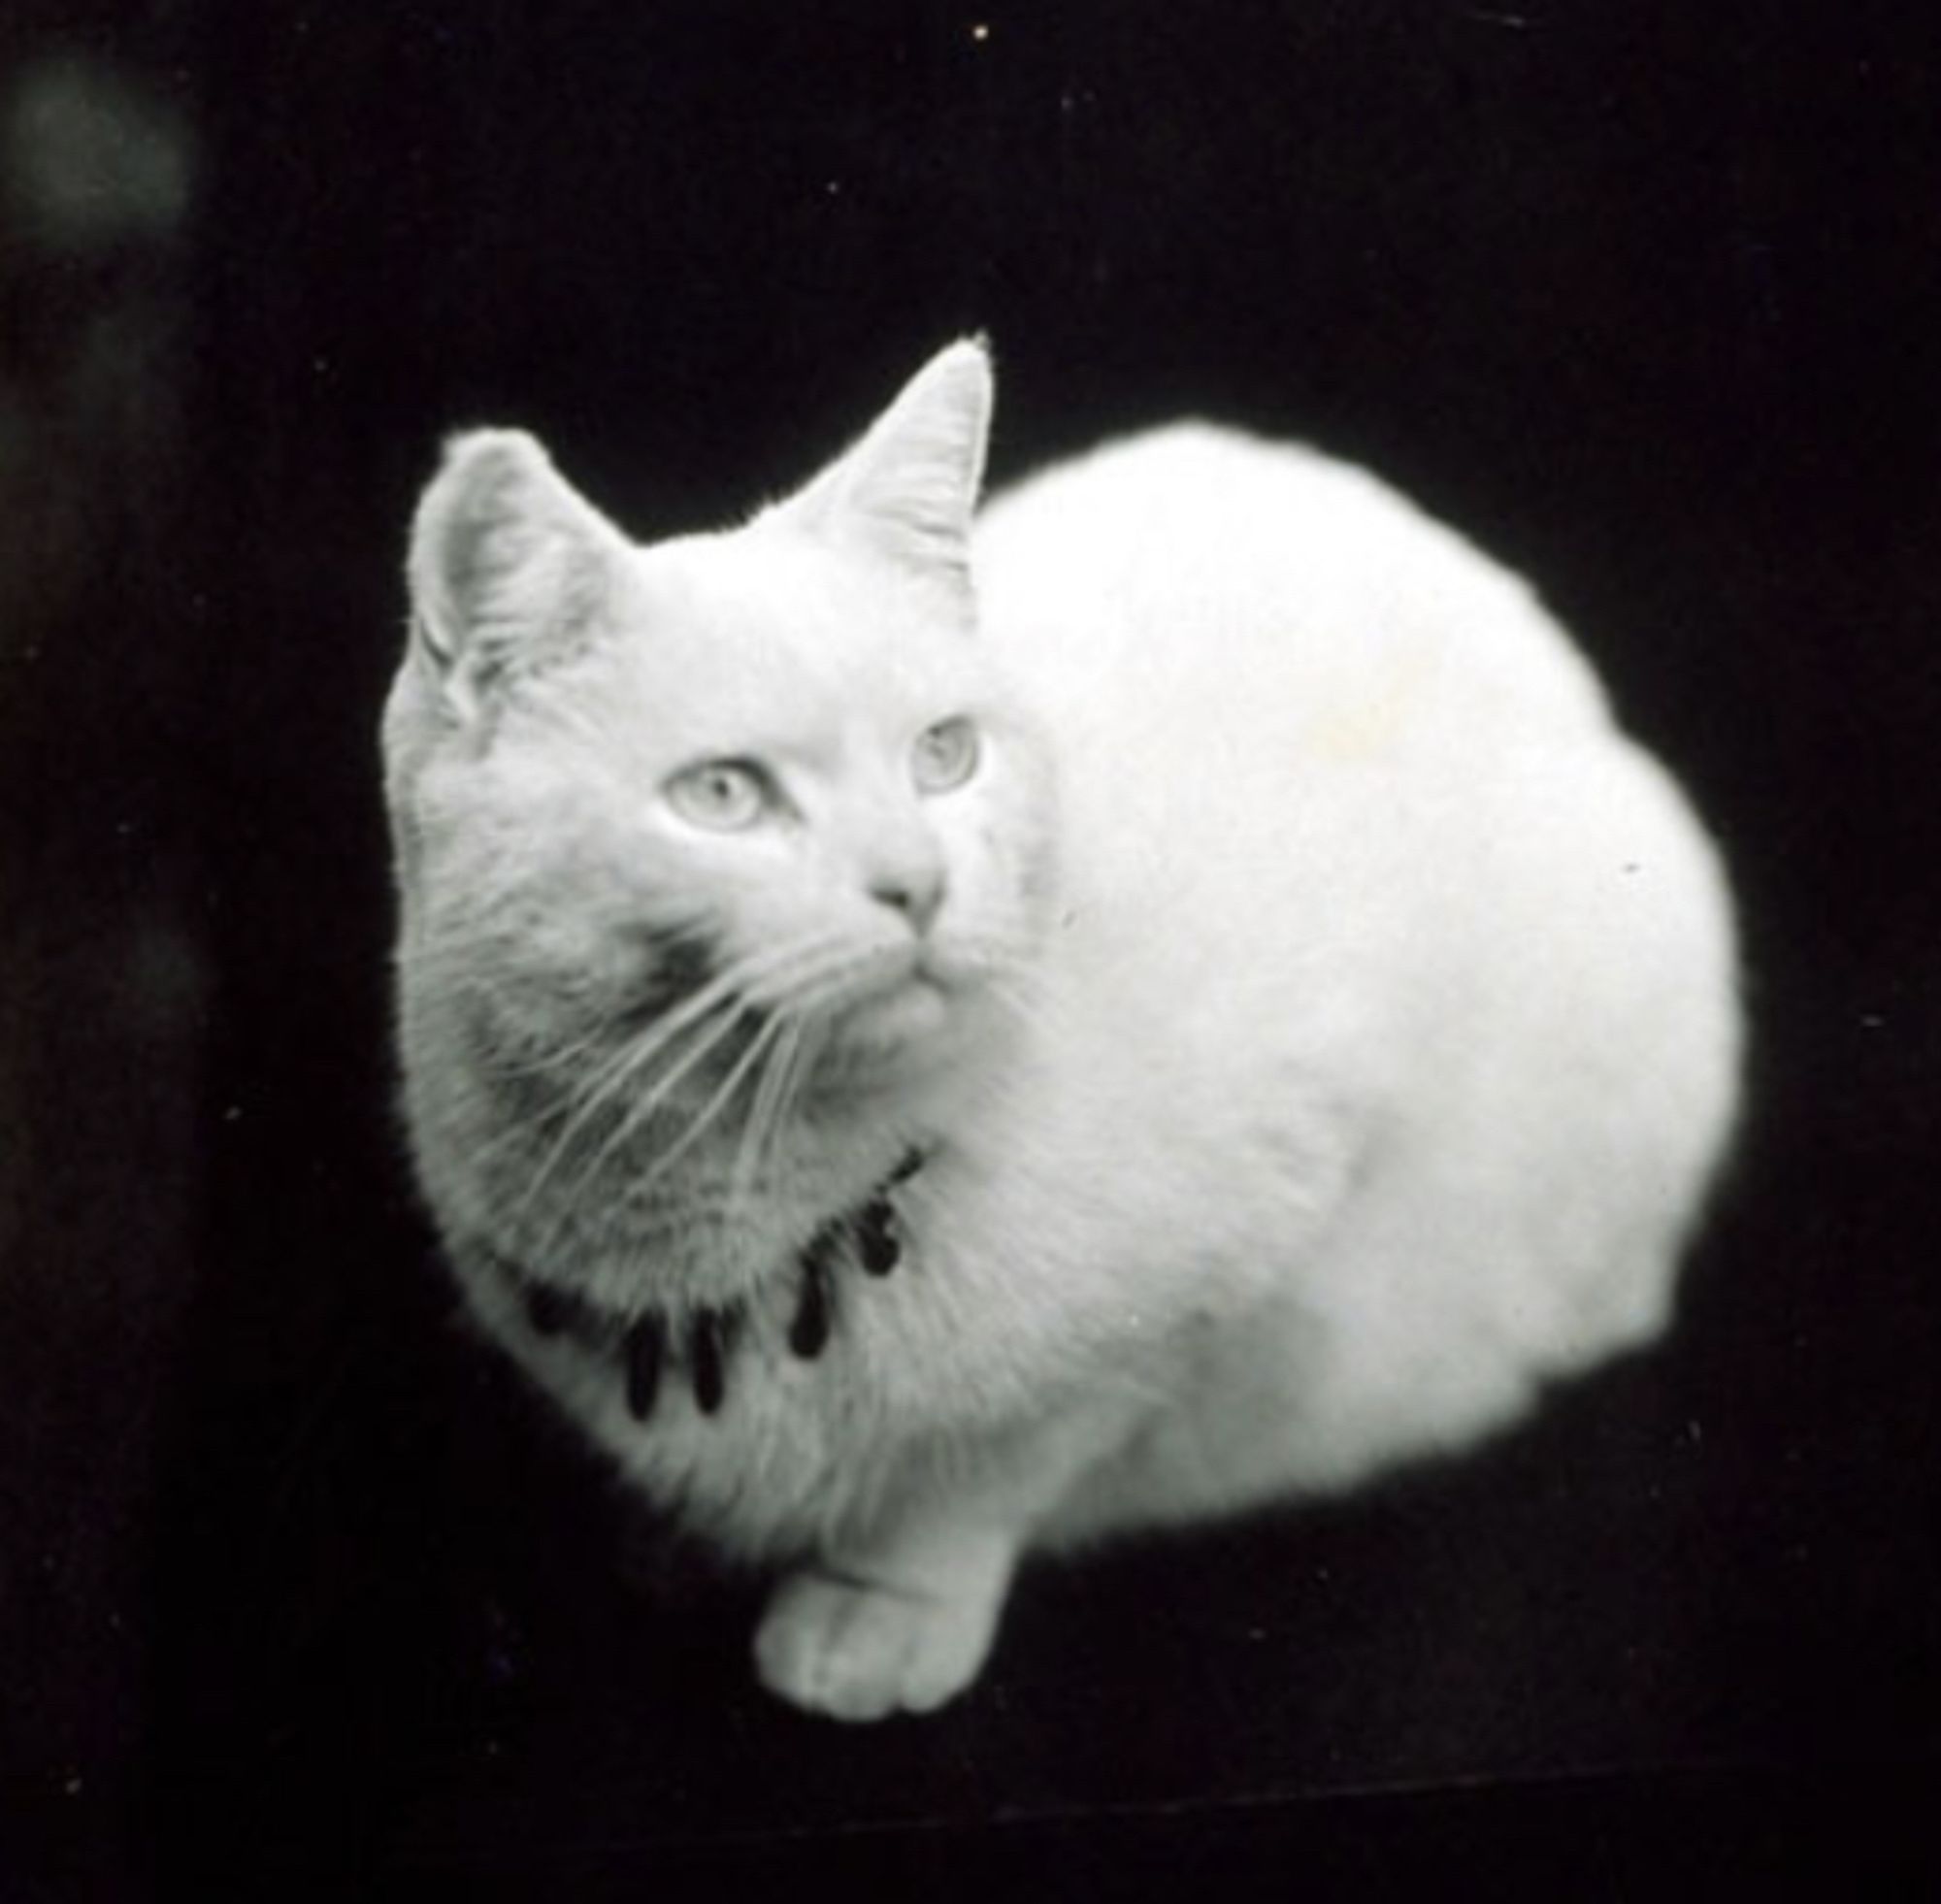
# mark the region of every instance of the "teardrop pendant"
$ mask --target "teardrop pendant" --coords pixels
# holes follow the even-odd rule
[[[691,1383],[697,1407],[704,1415],[713,1415],[719,1408],[725,1396],[725,1320],[721,1311],[704,1307],[695,1312],[689,1330],[688,1352]]]
[[[624,1345],[627,1406],[635,1421],[645,1423],[652,1414],[658,1394],[666,1349],[665,1325],[659,1316],[651,1312],[635,1323],[626,1333]]]
[[[876,1278],[887,1276],[900,1261],[902,1245],[895,1228],[895,1210],[886,1198],[877,1197],[865,1206],[855,1221],[854,1231],[860,1263],[866,1273]]]
[[[792,1353],[803,1360],[811,1360],[822,1354],[831,1334],[833,1287],[830,1247],[819,1238],[805,1253],[801,1261],[802,1282],[797,1310],[789,1330],[788,1341]]]

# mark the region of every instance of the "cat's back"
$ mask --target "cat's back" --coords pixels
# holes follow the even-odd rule
[[[1238,1065],[1255,1065],[1336,1026],[1356,1072],[1402,1068],[1428,1024],[1467,1024],[1540,1001],[1560,1025],[1600,1026],[1611,1042],[1648,1035],[1632,1022],[1650,971],[1675,990],[1724,996],[1730,936],[1717,862],[1674,786],[1616,726],[1597,677],[1527,583],[1370,475],[1306,448],[1191,422],[1129,439],[1046,472],[993,502],[982,519],[976,570],[985,633],[1058,739],[1069,904],[1062,962],[1078,987],[1156,1022],[1176,1022],[1191,1000]],[[1704,1034],[1708,1093],[1723,1094],[1730,1038]],[[1686,1036],[1675,1012],[1650,1039]]]
[[[1601,686],[1526,583],[1369,474],[1298,444],[1267,442],[1222,426],[1188,421],[1123,440],[1036,476],[994,501],[980,519],[976,566],[983,632],[1058,740],[1067,837],[1081,886],[1096,877],[1100,900],[1177,920],[1272,924],[1275,904],[1304,907],[1324,881],[1341,929],[1366,951],[1366,933],[1407,930],[1425,836],[1489,828],[1496,791],[1531,753],[1593,756],[1615,740]]]
[[[1128,437],[1037,474],[992,501],[978,522],[977,572],[985,628],[1059,726],[1110,727],[1123,739],[1144,710],[1174,736],[1207,719],[1231,732],[1262,718],[1321,758],[1360,759],[1392,743],[1458,730],[1470,740],[1601,722],[1605,700],[1594,676],[1520,579],[1369,473],[1298,443],[1268,442],[1219,424],[1187,421]]]

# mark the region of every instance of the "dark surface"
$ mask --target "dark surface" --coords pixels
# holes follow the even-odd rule
[[[445,0],[385,10],[189,0],[141,9],[20,6],[0,34],[0,107],[119,213],[103,223],[9,166],[0,272],[0,1896],[628,1896],[840,1874],[900,1895],[1185,1893],[1263,1873],[1340,1895],[1661,1896],[1671,1881],[1816,1895],[1913,1896],[1907,1823],[1936,1766],[1934,1178],[1941,814],[1931,760],[1941,704],[1941,67],[1912,8],[1639,5],[554,5]],[[752,1690],[743,1658],[752,1592],[633,1527],[600,1469],[454,1329],[399,1165],[384,1030],[388,905],[374,724],[400,636],[403,524],[444,429],[488,418],[535,427],[594,496],[644,534],[712,522],[807,472],[942,338],[979,326],[999,348],[999,477],[1102,432],[1188,409],[1314,439],[1387,473],[1537,578],[1717,825],[1741,888],[1760,1047],[1749,1133],[1666,1349],[1578,1385],[1528,1434],[1349,1503],[1028,1574],[987,1681],[938,1720],[852,1731],[798,1720]],[[56,54],[88,75],[106,140],[62,144],[18,100]]]

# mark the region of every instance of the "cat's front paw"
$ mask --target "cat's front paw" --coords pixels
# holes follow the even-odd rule
[[[872,1721],[900,1712],[930,1713],[970,1687],[989,1653],[1003,1592],[946,1591],[846,1579],[810,1570],[786,1577],[773,1593],[756,1635],[755,1655],[761,1680],[773,1692],[806,1710],[848,1721]]]

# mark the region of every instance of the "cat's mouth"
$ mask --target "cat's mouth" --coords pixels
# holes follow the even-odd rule
[[[949,1020],[953,983],[935,959],[920,948],[888,964],[843,1011],[841,1023],[848,1039],[871,1048],[893,1049],[916,1042],[940,1032]]]
[[[839,1001],[832,1003],[827,1021],[833,1034],[834,1054],[870,1068],[900,1069],[909,1063],[938,1057],[955,1043],[952,1034],[964,1020],[963,1003],[973,979],[945,947],[927,939],[876,951],[858,963]]]

